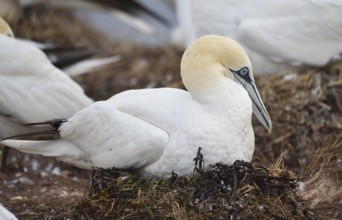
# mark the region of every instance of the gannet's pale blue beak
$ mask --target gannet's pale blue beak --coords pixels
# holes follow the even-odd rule
[[[269,132],[271,132],[272,128],[272,122],[266,109],[258,91],[255,83],[250,76],[251,73],[247,67],[244,67],[239,70],[235,71],[236,70],[228,69],[232,72],[234,76],[234,80],[239,83],[245,88],[249,95],[252,101],[253,112],[257,118],[261,123],[268,131]]]

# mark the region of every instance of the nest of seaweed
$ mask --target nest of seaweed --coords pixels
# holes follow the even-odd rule
[[[161,179],[142,176],[138,172],[113,169],[109,170],[99,169],[95,171],[88,188],[87,194],[73,209],[71,215],[75,218],[85,217],[89,219],[95,218],[122,219],[158,219],[162,218],[181,219],[298,219],[314,219],[314,213],[308,208],[308,204],[301,199],[296,190],[297,184],[297,179],[294,173],[285,169],[282,157],[274,164],[268,168],[241,161],[235,161],[233,165],[215,164],[210,171],[203,172],[204,160],[199,148],[197,157],[195,158],[194,175],[190,176],[179,177],[173,171],[168,179]]]

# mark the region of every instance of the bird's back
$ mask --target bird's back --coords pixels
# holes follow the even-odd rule
[[[39,122],[59,118],[66,118],[71,117],[74,113],[91,104],[92,100],[85,95],[81,87],[68,76],[52,65],[43,52],[33,46],[5,36],[0,36],[0,45],[2,49],[0,51],[0,113],[11,117],[18,121],[25,123]]]

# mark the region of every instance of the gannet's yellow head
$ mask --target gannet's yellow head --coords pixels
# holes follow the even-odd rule
[[[252,101],[253,107],[253,112],[268,131],[271,131],[272,125],[271,120],[265,107],[262,101],[254,81],[252,66],[250,61],[245,51],[237,42],[230,38],[216,35],[206,35],[195,40],[186,50],[182,58],[181,67],[181,72],[183,83],[190,93],[195,93],[199,91],[210,91],[219,82],[224,82],[223,78],[227,78],[241,84],[247,91]]]
[[[14,35],[12,30],[9,25],[8,25],[6,21],[4,21],[0,16],[0,34],[10,36],[8,37],[13,37],[14,39]]]

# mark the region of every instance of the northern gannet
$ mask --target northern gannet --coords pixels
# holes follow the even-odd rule
[[[23,125],[23,124],[43,121],[59,118],[59,119],[68,118],[78,111],[91,104],[92,100],[85,95],[83,89],[67,75],[52,65],[44,53],[36,47],[24,42],[17,41],[14,37],[12,30],[4,20],[0,18],[0,114],[0,139],[21,132],[32,132],[37,130]]]
[[[176,0],[179,24],[178,35],[178,43],[183,42],[186,46],[197,37],[208,34],[216,34],[230,37],[240,42],[245,49],[253,64],[254,74],[270,74],[285,70],[296,69],[302,65],[317,66],[324,66],[332,59],[340,59],[342,51],[342,1],[330,0],[279,0],[275,1],[263,0],[258,1],[242,0],[215,0],[211,1],[201,0]]]
[[[269,132],[272,127],[271,120],[255,85],[251,63],[243,48],[235,41],[229,38],[215,35],[207,35],[199,38],[192,43],[184,53],[181,63],[181,78],[187,90],[168,88],[129,90],[118,94],[105,101],[96,102],[77,113],[66,121],[53,122],[61,138],[57,140],[45,141],[5,140],[1,143],[24,152],[56,157],[61,160],[81,168],[90,169],[95,167],[110,168],[135,168],[147,175],[166,177],[173,171],[180,175],[187,175],[193,172],[194,164],[193,160],[200,146],[205,159],[205,170],[210,164],[223,163],[232,163],[236,160],[251,161],[255,145],[253,128],[251,123],[252,111]]]

